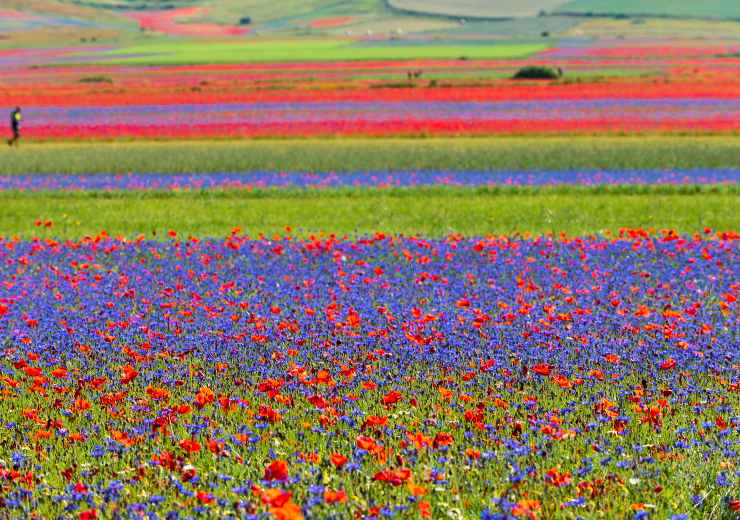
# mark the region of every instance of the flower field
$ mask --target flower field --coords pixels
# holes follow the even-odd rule
[[[308,60],[247,64],[221,63],[111,63],[102,59],[108,51],[103,47],[85,52],[80,48],[60,49],[54,52],[24,49],[0,53],[0,68],[6,71],[0,105],[21,105],[27,110],[25,137],[36,140],[174,139],[268,137],[426,136],[657,133],[738,133],[740,116],[737,46],[676,47],[669,53],[662,47],[578,47],[547,50],[528,58],[458,60],[425,58],[312,61]],[[565,71],[560,80],[519,82],[509,79],[518,68],[544,62]],[[28,63],[47,63],[50,59],[55,65],[27,69]],[[419,72],[419,78],[407,78],[410,71]]]
[[[738,402],[740,359],[737,349],[737,234],[708,231],[700,237],[626,229],[616,238],[514,240],[505,238],[429,240],[376,235],[350,241],[332,237],[251,239],[236,230],[225,240],[170,237],[167,242],[121,241],[103,235],[77,242],[3,240],[0,324],[6,332],[2,370],[2,507],[12,517],[75,515],[85,518],[146,515],[296,518],[396,517],[567,518],[603,514],[661,518],[730,517],[738,510]]]
[[[410,101],[396,102],[331,102],[240,104],[154,105],[31,109],[26,112],[33,122],[28,125],[28,135],[35,138],[99,138],[128,136],[158,138],[240,136],[327,136],[428,134],[432,135],[469,134],[592,132],[700,130],[706,132],[740,131],[740,101],[736,99],[682,99],[637,100],[619,99],[576,101],[514,101],[493,103],[436,101],[431,103]]]
[[[692,185],[737,185],[740,180],[740,171],[731,169],[709,169],[705,170],[651,171],[572,171],[494,172],[455,171],[433,172],[429,171],[409,172],[280,173],[272,172],[165,174],[137,174],[113,175],[109,174],[73,175],[44,174],[0,176],[0,191],[20,190],[25,191],[85,191],[89,190],[118,191],[236,189],[303,188],[310,189],[333,188],[353,188],[442,187],[468,187],[583,186],[669,185],[673,186]]]
[[[414,520],[740,520],[740,29],[730,0],[653,2],[649,13],[636,1],[616,12],[611,1],[543,2],[326,0],[265,2],[184,0],[7,0],[0,9],[0,108],[13,110],[9,139],[0,149],[0,520],[198,520]]]

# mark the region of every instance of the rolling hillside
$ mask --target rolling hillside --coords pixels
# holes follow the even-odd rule
[[[0,0],[0,10],[15,10],[42,15],[64,16],[88,19],[108,19],[115,17],[131,20],[129,14],[156,11],[187,12],[189,16],[183,16],[184,23],[215,23],[229,25],[249,25],[255,30],[269,31],[307,28],[333,30],[340,28],[372,29],[374,25],[380,29],[390,22],[401,23],[413,27],[419,26],[426,30],[439,27],[441,17],[449,17],[448,22],[458,22],[457,18],[488,19],[535,17],[541,14],[563,13],[581,16],[644,16],[740,19],[740,3],[735,0],[708,0],[701,2],[690,0],[454,0],[282,0],[153,0]],[[1,21],[8,13],[0,13]]]
[[[689,18],[724,19],[740,20],[740,0],[711,0],[695,1],[677,0],[573,0],[559,7],[558,11],[566,13],[596,15],[619,16],[643,16]]]
[[[563,0],[462,0],[455,1],[445,0],[388,0],[389,6],[403,12],[422,14],[428,14],[459,17],[496,19],[501,18],[514,18],[536,16],[542,11],[548,12],[565,4]]]
[[[266,0],[0,0],[0,47],[96,45],[148,45],[164,38],[196,38],[201,40],[247,38],[269,35],[279,38],[328,37],[396,43],[400,40],[455,42],[469,40],[523,43],[532,44],[580,34],[574,26],[610,19],[651,16],[665,18],[740,19],[740,3],[735,0],[671,0],[619,1],[613,0]],[[649,27],[642,25],[642,34]]]

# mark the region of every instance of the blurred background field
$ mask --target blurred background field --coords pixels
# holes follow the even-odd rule
[[[619,2],[604,0],[500,2],[432,0],[351,0],[337,3],[325,0],[271,2],[263,0],[225,0],[218,2],[199,0],[171,0],[164,2],[148,0],[1,0],[0,5],[0,45],[6,48],[33,45],[96,47],[91,52],[108,54],[112,49],[97,49],[100,45],[121,50],[141,51],[141,43],[161,43],[151,52],[156,55],[169,54],[172,61],[185,61],[194,54],[194,42],[180,49],[162,44],[172,38],[199,41],[338,37],[351,47],[374,46],[383,42],[403,43],[413,41],[445,43],[474,40],[478,45],[503,41],[553,46],[563,37],[571,38],[568,44],[587,44],[606,35],[594,31],[594,21],[617,22],[616,36],[626,37],[638,33],[650,40],[689,38],[697,42],[720,42],[737,37],[737,24],[720,22],[740,19],[740,6],[731,0],[715,0],[708,2],[673,1]],[[306,53],[314,53],[319,60],[322,51],[336,48],[336,41],[317,48],[307,46]],[[218,52],[214,52],[213,59],[226,58]],[[298,53],[294,59],[305,59],[305,53]],[[331,59],[336,55],[328,52],[323,59]]]
[[[591,172],[662,171],[676,179],[695,169],[711,172],[740,168],[740,4],[724,0],[623,2],[594,0],[459,1],[439,0],[283,0],[0,0],[0,106],[25,108],[22,147],[0,150],[0,174],[185,174],[269,172],[348,173],[381,172],[397,176],[406,171],[572,173],[577,180]],[[690,174],[682,187],[608,189],[570,187],[498,190],[406,188],[396,193],[341,189],[305,197],[275,190],[237,195],[220,193],[210,200],[194,193],[178,196],[132,193],[90,198],[81,193],[54,197],[48,193],[2,194],[7,203],[0,232],[27,231],[36,208],[49,208],[49,218],[77,214],[82,226],[64,231],[91,233],[99,226],[127,233],[146,226],[165,227],[165,216],[196,207],[187,220],[191,232],[221,233],[228,220],[239,220],[257,230],[271,231],[298,218],[307,231],[326,230],[329,222],[343,232],[363,232],[380,225],[404,233],[512,232],[520,221],[520,230],[589,233],[625,225],[675,226],[689,233],[708,225],[736,229],[738,196],[733,185],[691,187]],[[513,76],[525,68],[540,67],[549,77],[518,80]],[[212,222],[211,210],[224,214],[219,224]],[[372,210],[381,200],[384,211]]]
[[[733,137],[651,137],[516,138],[348,139],[160,142],[62,143],[31,144],[13,151],[13,160],[0,160],[0,174],[68,174],[150,172],[174,174],[241,171],[346,172],[449,170],[466,171],[521,171],[638,170],[663,169],[669,171],[701,168],[718,169],[739,167],[740,141]]]

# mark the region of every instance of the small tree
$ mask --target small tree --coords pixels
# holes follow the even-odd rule
[[[516,79],[559,79],[562,75],[562,71],[548,66],[536,66],[527,66],[522,68],[517,71],[513,78]]]

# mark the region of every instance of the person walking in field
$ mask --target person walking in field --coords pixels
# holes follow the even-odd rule
[[[9,146],[18,146],[20,137],[20,125],[22,120],[22,116],[20,107],[16,107],[14,111],[11,114],[11,128],[13,135],[11,139],[7,141]]]

